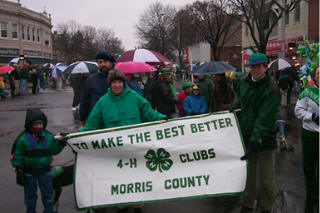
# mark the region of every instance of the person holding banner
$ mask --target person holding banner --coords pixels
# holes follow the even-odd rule
[[[143,119],[143,121],[152,121],[161,120],[166,118],[166,116],[152,109],[149,102],[126,85],[126,78],[123,72],[119,70],[113,70],[109,72],[108,81],[109,86],[110,84],[110,89],[97,103],[90,114],[87,120],[86,125],[79,131],[86,131],[99,129],[104,128],[109,128],[128,125],[137,124],[141,123]]]
[[[240,108],[239,121],[243,137],[246,147],[246,154],[240,160],[249,160],[248,169],[248,175],[246,192],[242,200],[242,206],[241,213],[252,213],[255,197],[257,194],[258,203],[257,208],[258,212],[267,213],[271,213],[274,201],[275,189],[275,158],[276,138],[277,122],[281,97],[279,89],[274,80],[267,71],[267,57],[261,53],[257,53],[250,56],[248,65],[249,67],[249,75],[240,81],[236,91],[236,99],[230,111]],[[260,178],[260,186],[256,186]]]
[[[151,105],[148,101],[131,89],[126,85],[126,78],[123,72],[117,69],[110,71],[108,78],[108,84],[110,85],[110,89],[97,103],[90,114],[88,118],[85,126],[80,130],[81,132],[85,131],[94,130],[102,128],[109,128],[130,125],[134,124],[138,124],[142,122],[142,120],[147,121],[154,121],[159,120],[166,119],[166,116],[152,109]],[[134,212],[136,213],[141,212],[141,206],[134,206]],[[118,212],[124,213],[128,212],[128,208],[119,208]],[[100,213],[100,210],[95,211]]]
[[[185,99],[183,107],[188,116],[192,115],[196,115],[203,114],[205,113],[208,107],[204,97],[199,94],[199,88],[196,84],[192,86],[192,93]]]

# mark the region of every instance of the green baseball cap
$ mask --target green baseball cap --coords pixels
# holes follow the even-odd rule
[[[256,54],[252,54],[249,58],[249,63],[245,66],[251,66],[259,64],[268,63],[268,60],[265,54],[261,53],[254,53]]]
[[[192,87],[192,86],[191,82],[184,82],[182,86],[183,89],[187,87]]]

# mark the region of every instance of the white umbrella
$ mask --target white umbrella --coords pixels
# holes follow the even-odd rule
[[[92,73],[97,71],[98,69],[98,64],[96,62],[86,61],[77,61],[79,62],[75,62],[68,66],[64,71],[65,74],[69,74],[69,73],[73,74],[80,73]]]
[[[286,69],[284,68],[292,67],[295,63],[295,62],[285,57],[280,57],[282,58],[279,58],[269,63],[268,67],[272,70],[277,70],[275,71]]]
[[[65,63],[57,63],[54,68],[52,72],[52,77],[55,78],[60,77],[63,73],[64,71],[67,67]]]
[[[19,61],[19,57],[15,57],[17,58],[13,58],[9,61],[9,65],[17,64]]]

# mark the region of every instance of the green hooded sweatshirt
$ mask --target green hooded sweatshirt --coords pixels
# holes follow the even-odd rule
[[[104,128],[109,128],[142,123],[140,122],[144,121],[154,121],[164,119],[166,116],[156,111],[151,108],[151,104],[145,99],[139,95],[134,91],[127,87],[126,86],[123,93],[119,96],[114,96],[110,88],[107,93],[99,99],[89,116],[87,120],[86,125],[79,131],[86,131],[99,129]]]

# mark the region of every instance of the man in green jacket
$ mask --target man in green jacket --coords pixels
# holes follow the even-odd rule
[[[206,76],[200,76],[202,75],[198,76],[198,83],[199,91],[200,95],[204,97],[208,105],[207,112],[211,112],[210,111],[212,107],[212,99],[214,87],[214,85],[211,79],[209,78],[208,80]]]
[[[47,118],[43,112],[38,108],[31,108],[27,110],[25,125],[25,130],[18,137],[13,146],[10,157],[12,165],[17,169],[17,183],[24,186],[24,193],[25,203],[28,213],[36,213],[37,189],[37,185],[39,185],[40,190],[45,213],[53,213],[54,197],[50,167],[52,162],[52,155],[55,155],[62,151],[65,145],[65,141],[57,141],[51,133],[45,130],[47,123]]]
[[[240,108],[241,110],[239,117],[239,121],[244,141],[246,145],[246,154],[240,160],[249,160],[247,186],[245,195],[242,201],[242,208],[241,213],[252,213],[255,196],[257,194],[258,201],[257,212],[267,213],[271,212],[274,200],[274,186],[275,182],[274,177],[275,169],[274,165],[275,161],[276,134],[277,124],[277,120],[279,113],[280,97],[280,92],[272,77],[267,72],[267,59],[265,54],[257,53],[250,56],[248,65],[250,74],[245,79],[241,80],[236,90],[236,99],[232,109]],[[257,186],[258,179],[260,179],[260,186]]]

